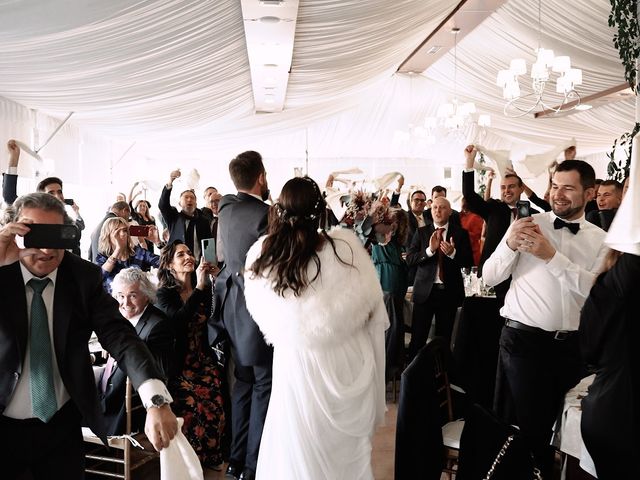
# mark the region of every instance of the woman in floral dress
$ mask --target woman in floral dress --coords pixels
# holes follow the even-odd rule
[[[207,321],[211,308],[212,297],[209,277],[218,273],[218,269],[207,262],[202,261],[196,271],[194,258],[188,247],[177,240],[163,249],[160,257],[159,278],[159,288],[157,292],[157,306],[164,311],[172,322],[176,333],[174,368],[169,380],[168,388],[174,400],[172,408],[176,415],[184,417],[183,431],[205,468],[217,469],[222,462],[222,443],[225,421],[222,381],[224,374],[208,343],[207,332]]]

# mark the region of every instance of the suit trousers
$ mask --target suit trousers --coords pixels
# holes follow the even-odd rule
[[[84,479],[84,465],[83,440],[79,413],[73,401],[68,401],[51,419],[47,424],[38,419],[30,419],[18,420],[0,415],[0,463],[2,470],[2,478],[8,480],[18,480],[25,477],[40,480],[59,478],[67,480]]]
[[[453,326],[457,309],[457,305],[448,294],[446,287],[441,289],[439,286],[444,284],[434,284],[430,294],[426,302],[420,303],[414,303],[413,308],[411,333],[411,338],[408,351],[409,362],[415,357],[417,353],[426,343],[434,315],[436,320],[435,335],[444,337],[450,347]]]
[[[233,389],[231,401],[232,437],[230,456],[230,462],[256,471],[260,442],[264,425],[271,392],[272,374],[272,363],[266,365],[254,366],[243,366],[236,364],[234,374],[236,380]]]
[[[552,436],[552,428],[562,408],[566,392],[578,383],[587,373],[582,364],[579,348],[579,340],[577,332],[562,340],[555,340],[552,334],[527,331],[504,326],[501,335],[496,384],[495,406],[496,414],[506,422],[516,424],[529,444],[544,479],[550,478],[553,469],[554,451],[550,444]]]

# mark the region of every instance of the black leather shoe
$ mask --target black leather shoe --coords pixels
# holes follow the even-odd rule
[[[225,474],[225,478],[234,479],[234,480],[238,480],[242,474],[242,467],[236,464],[230,462],[226,470]]]
[[[240,476],[238,480],[255,480],[255,472],[249,468],[245,468]]]

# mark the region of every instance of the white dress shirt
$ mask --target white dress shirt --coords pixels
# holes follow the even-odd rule
[[[547,263],[531,254],[514,251],[507,245],[506,240],[511,230],[511,226],[492,255],[483,265],[483,279],[489,285],[496,285],[512,276],[512,281],[501,312],[502,316],[522,323],[549,331],[562,330],[578,330],[580,311],[602,266],[608,248],[603,243],[606,232],[598,227],[586,221],[584,215],[575,223],[580,223],[580,230],[575,235],[566,228],[555,229],[553,223],[557,216],[552,212],[545,212],[532,216],[542,233],[556,250],[555,256]]]
[[[439,226],[434,223],[434,229],[436,230],[442,228],[444,229],[442,233],[442,239],[446,241],[447,236],[448,232],[449,222],[446,223],[446,224]],[[436,273],[434,283],[444,283],[440,279],[439,271],[439,267],[436,267]],[[426,250],[426,254],[429,258],[436,254],[436,252],[431,251],[429,244]],[[450,255],[447,255],[449,258],[454,259],[456,252],[455,247]]]
[[[22,370],[13,395],[2,415],[16,419],[22,419],[33,418],[32,402],[30,384],[30,348],[31,314],[31,305],[33,297],[33,290],[26,284],[33,278],[37,278],[21,264],[20,265],[26,292],[28,328],[27,343]],[[55,286],[57,275],[57,269],[45,277],[51,280],[42,292],[42,296],[47,313],[52,355],[53,380],[57,405],[59,410],[70,398],[62,381],[55,353],[53,330],[53,305]]]
[[[36,277],[21,264],[20,265],[25,288],[27,304],[28,332],[26,350],[22,367],[22,372],[17,382],[13,395],[2,415],[16,419],[24,419],[33,418],[30,382],[30,345],[31,305],[33,297],[33,290],[27,284],[29,280]],[[58,410],[69,400],[70,396],[64,385],[60,373],[55,353],[53,321],[53,309],[55,286],[57,278],[57,269],[45,277],[51,280],[42,293],[43,299],[47,313],[52,353],[52,360],[53,380]],[[144,406],[150,405],[152,397],[157,394],[164,396],[171,402],[172,398],[163,382],[158,379],[148,379],[137,389]]]
[[[426,226],[426,223],[424,217],[424,212],[423,212],[419,215],[414,214],[416,213],[411,212],[414,216],[417,222],[417,227],[420,228]]]

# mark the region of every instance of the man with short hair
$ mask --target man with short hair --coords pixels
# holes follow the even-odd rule
[[[479,264],[479,275],[482,275],[484,263],[491,255],[509,227],[516,220],[517,214],[516,203],[520,198],[524,190],[520,177],[513,175],[505,175],[500,184],[501,200],[490,199],[485,201],[482,197],[475,192],[474,163],[477,152],[473,144],[465,147],[466,168],[463,173],[462,183],[463,195],[470,211],[482,217],[486,223],[486,234]],[[509,286],[508,278],[494,289],[500,306]]]
[[[81,417],[102,440],[106,442],[106,430],[100,415],[100,407],[88,347],[91,332],[95,331],[101,344],[126,370],[147,409],[146,432],[156,449],[166,448],[177,431],[177,421],[169,406],[172,400],[150,353],[133,328],[118,312],[117,303],[102,288],[102,275],[100,268],[62,249],[18,247],[14,236],[26,236],[30,224],[61,224],[70,223],[63,204],[51,195],[33,192],[14,201],[15,220],[0,229],[0,282],[5,300],[0,313],[0,440],[0,460],[3,478],[13,480],[28,475],[36,480],[53,478],[84,479],[84,460]]]
[[[216,317],[212,325],[216,329],[220,324],[227,331],[231,344],[231,353],[235,362],[234,375],[236,379],[232,394],[232,439],[229,464],[226,472],[228,477],[244,480],[254,480],[261,437],[271,391],[273,349],[265,343],[263,336],[245,306],[243,272],[248,250],[267,229],[268,206],[264,203],[269,193],[265,170],[261,155],[254,151],[248,151],[240,154],[229,163],[230,176],[238,191],[237,195],[225,195],[219,202],[219,236],[225,248],[224,256],[225,266],[215,282],[216,300]]]
[[[554,172],[550,196],[552,211],[517,220],[510,227],[491,256],[484,264],[483,278],[488,285],[497,285],[511,276],[512,280],[501,311],[506,323],[501,333],[495,401],[496,412],[507,422],[516,423],[531,447],[543,478],[551,478],[554,453],[550,443],[553,424],[563,404],[565,393],[586,374],[581,358],[577,333],[581,308],[601,268],[607,249],[603,243],[605,232],[585,220],[584,206],[594,193],[595,173],[591,166],[582,160],[565,160]]]
[[[600,184],[596,194],[596,198],[598,210],[589,212],[586,216],[586,220],[601,228],[607,232],[622,201],[623,185],[619,182],[615,180],[603,180]]]
[[[436,336],[443,336],[450,343],[456,311],[463,301],[465,297],[461,268],[472,266],[473,262],[471,247],[467,231],[450,221],[451,215],[451,207],[449,201],[441,195],[432,201],[433,222],[417,230],[407,256],[407,264],[417,268],[413,286],[413,306],[412,332],[408,355],[411,359],[425,345],[434,314],[436,319]]]
[[[211,238],[217,239],[218,219],[218,215],[219,203],[222,196],[215,187],[209,187],[205,188],[204,194],[205,206],[201,210],[202,215],[209,221],[211,234]]]
[[[63,192],[63,184],[61,179],[57,177],[47,177],[37,184],[36,191],[38,192],[42,192],[50,194],[56,197],[64,204],[66,204],[65,198]],[[71,206],[76,216],[74,223],[80,233],[78,236],[76,244],[72,250],[72,254],[81,255],[80,246],[81,233],[85,228],[85,223],[79,213],[79,207],[74,200]]]
[[[196,259],[196,262],[200,262],[201,253],[200,242],[202,239],[211,238],[211,233],[209,222],[201,213],[197,208],[197,199],[194,191],[190,189],[184,191],[180,194],[179,205],[181,208],[180,212],[170,204],[170,198],[172,191],[174,181],[182,175],[179,169],[178,169],[171,172],[169,180],[163,188],[159,201],[158,206],[169,231],[169,238],[167,242],[169,244],[176,240],[181,240],[190,250]]]
[[[171,358],[174,352],[175,334],[173,327],[164,313],[152,304],[156,301],[155,288],[147,273],[136,267],[131,267],[120,271],[115,277],[111,285],[112,290],[111,294],[119,304],[119,311],[134,327],[139,338],[144,341],[153,356],[157,366],[167,379],[170,375]],[[111,436],[124,434],[126,426],[125,398],[127,373],[112,360],[108,360],[98,384],[102,410],[107,428],[107,435]],[[136,415],[133,420],[135,430],[141,425],[140,418]]]
[[[433,222],[432,210],[433,202],[437,198],[442,197],[447,198],[447,190],[444,186],[437,185],[432,188],[431,194],[431,198],[432,204],[424,211],[425,218],[427,222]],[[453,209],[452,208],[450,216],[450,221],[460,226],[461,225],[459,212]]]

